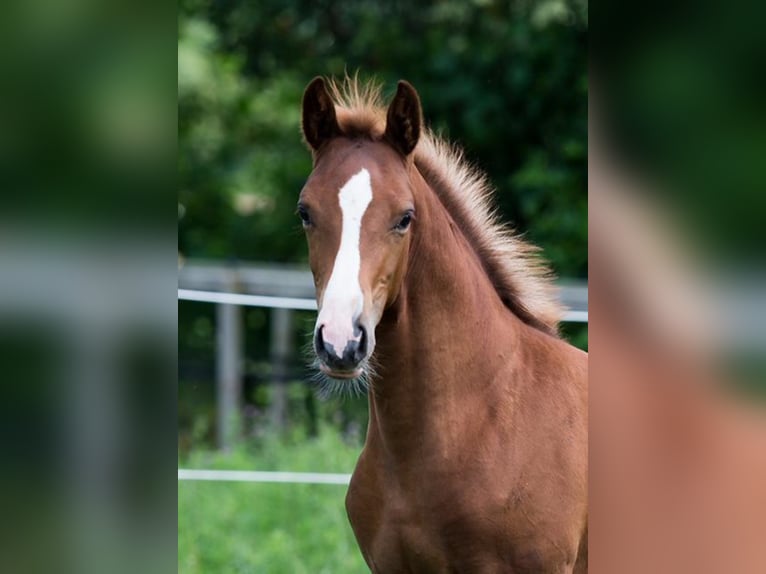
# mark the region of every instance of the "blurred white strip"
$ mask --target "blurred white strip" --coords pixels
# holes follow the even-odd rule
[[[178,289],[178,299],[182,300],[261,307],[294,309],[301,310],[316,310],[317,306],[315,300],[295,297],[285,297],[254,295],[209,291]],[[588,322],[588,311],[570,310],[565,313],[563,321],[568,322]]]
[[[211,470],[178,469],[178,480],[208,481],[250,482],[269,483],[294,483],[344,485],[349,485],[351,474],[292,472],[243,471]]]
[[[588,323],[588,311],[571,310],[567,310],[564,314],[562,321],[567,322],[579,322]]]

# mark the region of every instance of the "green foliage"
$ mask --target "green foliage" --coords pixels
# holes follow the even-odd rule
[[[434,0],[413,4],[399,1],[267,0],[259,2],[184,0],[179,19],[179,200],[182,205],[179,238],[181,251],[188,256],[305,262],[305,246],[293,213],[297,195],[310,169],[310,159],[299,138],[300,99],[303,87],[315,75],[339,75],[359,69],[364,77],[377,76],[391,89],[398,78],[408,78],[421,92],[426,117],[432,126],[465,147],[468,157],[488,172],[498,189],[497,203],[505,218],[544,248],[559,276],[587,276],[586,127],[587,89],[585,5],[554,0],[530,2]]]
[[[319,399],[316,395],[316,388],[309,383],[298,380],[286,383],[285,428],[280,431],[275,428],[271,411],[276,384],[264,383],[247,390],[245,400],[247,405],[242,416],[242,429],[240,437],[251,451],[263,453],[272,446],[271,440],[279,440],[286,444],[300,444],[317,436],[320,428],[332,428],[332,432],[349,444],[359,448],[363,444],[368,420],[367,400],[365,396]],[[179,455],[185,457],[203,445],[210,448],[214,445],[216,436],[215,385],[210,380],[201,382],[181,380],[178,389],[178,441]],[[259,365],[263,370],[262,380],[269,381],[271,363],[264,362]]]
[[[365,572],[366,567],[357,547],[345,513],[344,502],[346,487],[333,485],[311,485],[189,482],[180,481],[178,488],[178,572],[185,574],[205,574],[210,572],[338,574]],[[213,468],[243,470],[280,470],[348,473],[352,471],[360,449],[341,442],[336,431],[327,429],[315,439],[298,442],[265,441],[257,451],[242,446],[229,454],[197,451],[178,464],[185,468]]]
[[[294,203],[289,194],[296,194],[310,166],[310,159],[301,146],[297,131],[301,85],[294,77],[283,75],[264,81],[243,76],[239,57],[218,51],[218,31],[203,18],[182,19],[179,36],[179,197],[183,214],[180,229],[180,248],[185,254],[263,260],[275,259],[297,259],[302,251],[300,241],[293,215]]]

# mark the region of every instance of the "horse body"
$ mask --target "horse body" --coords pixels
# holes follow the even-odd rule
[[[455,156],[435,148],[432,134],[421,137],[420,102],[412,86],[402,83],[387,112],[371,105],[355,110],[336,105],[319,78],[310,84],[304,96],[303,131],[314,153],[314,169],[302,193],[298,209],[309,239],[309,258],[316,283],[319,308],[314,344],[321,370],[337,383],[368,375],[370,420],[365,445],[351,480],[346,503],[351,524],[367,564],[374,573],[435,572],[584,572],[587,567],[587,355],[557,338],[543,274],[537,274],[527,247],[494,224],[484,198],[486,187],[471,171],[452,170]],[[376,103],[375,94],[356,95],[351,100]],[[374,352],[375,373],[367,375]]]
[[[587,440],[586,354],[521,322],[499,299],[475,254],[431,189],[416,172],[416,210],[422,223],[418,235],[429,240],[415,245],[400,295],[384,314],[377,328],[379,373],[370,396],[370,420],[365,448],[356,468],[347,497],[348,515],[372,572],[564,572],[573,565],[585,526],[587,485],[585,444]]]

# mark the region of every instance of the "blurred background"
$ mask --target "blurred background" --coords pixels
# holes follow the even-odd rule
[[[589,120],[589,289],[590,295],[589,418],[589,555],[591,572],[720,573],[724,572],[757,573],[766,571],[766,410],[766,278],[764,260],[766,241],[766,83],[762,72],[766,43],[760,24],[766,14],[763,2],[648,3],[630,0],[601,4],[591,18]]]
[[[304,235],[294,211],[298,194],[311,169],[310,156],[301,141],[299,125],[302,90],[315,75],[340,76],[347,73],[380,80],[391,96],[399,79],[408,79],[420,92],[426,120],[436,131],[463,146],[470,161],[486,171],[497,188],[496,201],[503,218],[540,246],[565,287],[565,301],[581,310],[587,309],[587,13],[585,3],[557,1],[442,0],[419,2],[264,0],[260,2],[181,0],[178,18],[178,170],[179,287],[184,290],[178,307],[178,466],[184,469],[265,470],[350,473],[363,443],[367,421],[366,397],[318,400],[304,350],[316,314],[290,306],[215,304],[210,294],[233,293],[311,301],[313,294]],[[179,572],[359,572],[365,569],[344,514],[344,486],[320,485],[200,482],[179,480]],[[581,348],[587,348],[587,318],[563,325],[564,335]]]

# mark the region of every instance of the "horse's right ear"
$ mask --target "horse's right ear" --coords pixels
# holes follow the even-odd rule
[[[302,102],[302,130],[304,138],[311,148],[316,151],[327,141],[332,138],[340,135],[340,129],[337,121],[334,104],[328,92],[323,78],[317,76],[309,84],[305,90]]]

